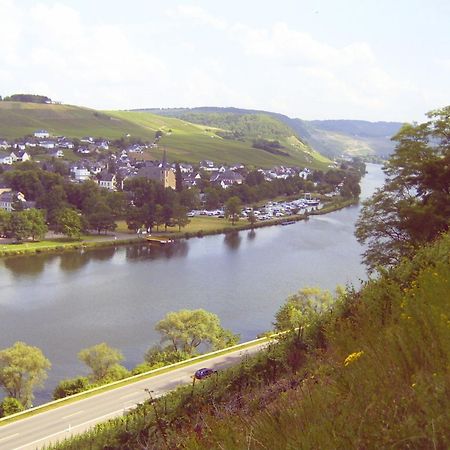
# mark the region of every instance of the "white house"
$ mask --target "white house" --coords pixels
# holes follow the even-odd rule
[[[76,166],[71,168],[71,172],[75,180],[80,182],[85,181],[90,179],[91,175],[91,174],[90,170],[83,166]]]
[[[115,175],[113,174],[107,173],[103,173],[99,181],[99,186],[103,188],[105,188],[109,190],[116,191],[117,189],[117,180]]]
[[[45,140],[47,141],[41,141],[39,142],[39,146],[46,149],[54,149],[55,147],[55,142],[53,141],[49,141]]]
[[[13,205],[13,203],[19,201],[25,203],[26,203],[26,201],[24,195],[20,192],[13,192],[10,190],[8,191],[3,191],[0,195],[0,209],[2,209],[8,212],[12,212],[14,210]]]
[[[32,159],[31,158],[31,157],[26,151],[22,150],[16,150],[12,152],[11,153],[11,157],[14,163],[15,162],[24,162]]]
[[[11,155],[11,153],[6,153],[0,152],[0,164],[5,164],[9,165],[13,164],[13,159]]]
[[[46,130],[36,130],[34,133],[34,135],[36,138],[45,139],[50,137],[50,133]]]

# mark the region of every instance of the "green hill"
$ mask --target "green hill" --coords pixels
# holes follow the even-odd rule
[[[145,139],[152,139],[154,134],[142,127],[129,121],[114,117],[95,110],[69,105],[45,104],[1,101],[0,106],[0,137],[8,139],[20,138],[31,134],[38,129],[45,129],[54,135],[62,135],[80,138],[84,136],[90,136],[110,138],[119,138],[127,134]]]
[[[260,117],[264,116],[294,132],[301,140],[322,154],[330,158],[338,157],[342,155],[355,156],[378,156],[385,157],[393,152],[394,144],[390,139],[403,125],[399,122],[373,122],[357,120],[321,120],[307,121],[277,113],[265,111],[234,108],[199,107],[192,108],[149,109],[145,111],[161,115],[180,118],[184,120],[205,124],[227,124],[231,127],[241,128],[240,118],[254,116]],[[282,133],[282,129],[278,127],[274,134]]]
[[[248,125],[241,124],[242,129],[249,128],[243,137],[236,139],[229,139],[229,135],[234,129],[223,123],[224,128],[207,124],[194,124],[175,118],[161,116],[144,112],[114,111],[99,111],[75,106],[13,102],[0,102],[0,137],[8,139],[18,138],[31,134],[37,129],[46,129],[53,134],[79,138],[85,136],[101,137],[115,139],[128,135],[149,141],[153,141],[156,131],[161,130],[163,134],[158,147],[152,151],[156,158],[160,158],[164,147],[168,152],[170,160],[197,163],[205,158],[220,163],[240,163],[262,167],[271,167],[275,165],[304,166],[326,169],[330,161],[299,140],[289,128],[275,120],[268,120],[264,117],[251,118]],[[255,138],[279,141],[282,148],[279,152],[273,152],[251,146]]]

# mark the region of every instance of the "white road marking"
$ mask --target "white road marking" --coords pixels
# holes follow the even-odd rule
[[[89,423],[99,421],[107,417],[118,414],[123,412],[123,408],[119,410],[115,411],[99,417],[90,420],[83,423],[72,426],[68,429],[57,432],[39,439],[16,448],[15,450],[20,450],[33,445],[44,440],[69,432],[78,427],[84,426],[85,425]]]
[[[76,412],[72,414],[62,417],[63,420],[74,416],[80,414],[84,412],[85,411],[79,411],[77,412]]]
[[[19,433],[15,433],[15,434],[1,438],[0,437],[0,441],[4,441],[10,439],[19,435]]]

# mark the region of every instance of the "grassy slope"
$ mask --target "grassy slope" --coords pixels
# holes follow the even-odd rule
[[[315,152],[294,137],[286,135],[281,139],[291,157],[274,155],[264,151],[252,148],[250,139],[243,142],[222,139],[215,134],[215,128],[193,124],[177,119],[139,112],[113,111],[100,112],[90,109],[67,105],[52,105],[12,102],[0,102],[0,137],[9,139],[18,138],[31,134],[37,129],[46,129],[54,135],[64,135],[70,137],[78,137],[89,136],[111,138],[119,138],[127,134],[146,140],[153,140],[156,130],[162,130],[166,133],[160,142],[160,148],[152,151],[156,158],[161,157],[163,147],[168,150],[170,161],[176,160],[197,163],[203,159],[210,159],[220,163],[240,163],[262,167],[270,167],[281,164],[326,168],[329,161],[321,155]]]
[[[398,268],[366,284],[363,289],[338,301],[332,311],[309,324],[302,335],[295,333],[270,348],[267,353],[199,384],[196,388],[181,388],[156,405],[142,408],[136,413],[103,425],[85,435],[56,447],[63,449],[136,448],[147,441],[149,448],[221,449],[314,449],[351,448],[366,449],[385,448],[408,449],[416,448],[447,449],[450,444],[450,329],[449,305],[450,277],[450,234],[437,243],[418,252],[414,259],[405,261]],[[157,408],[160,416],[152,415]]]
[[[13,102],[0,102],[0,137],[8,139],[19,138],[31,134],[38,129],[45,129],[54,135],[62,135],[80,138],[84,136],[90,136],[110,138],[119,138],[128,133],[133,136],[148,139],[153,138],[154,133],[132,122],[115,118],[91,109],[68,105],[53,105]]]
[[[157,156],[161,156],[163,147],[168,150],[170,160],[177,160],[189,162],[197,162],[204,159],[210,159],[223,163],[240,163],[264,167],[270,167],[278,164],[307,166],[321,168],[328,166],[329,160],[305,145],[291,134],[285,132],[283,137],[279,137],[280,141],[286,146],[286,150],[290,155],[289,157],[272,154],[252,147],[251,138],[243,141],[224,139],[216,135],[215,131],[220,129],[211,125],[195,124],[177,119],[143,112],[116,112],[110,111],[106,114],[131,121],[153,131],[160,129],[166,133],[160,141],[160,149],[154,152]],[[274,136],[270,135],[265,137],[271,139]]]

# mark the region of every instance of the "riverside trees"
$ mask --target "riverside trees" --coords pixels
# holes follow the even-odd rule
[[[47,371],[51,366],[50,361],[47,359],[39,348],[30,346],[22,342],[16,342],[13,346],[0,351],[0,385],[9,397],[17,399],[20,403],[26,407],[30,406],[33,399],[33,390],[42,385],[47,376]]]
[[[388,267],[395,265],[404,257],[410,257],[422,245],[433,240],[441,233],[449,229],[450,215],[450,106],[428,113],[429,122],[405,125],[393,139],[397,142],[396,150],[385,166],[386,180],[385,185],[376,191],[372,197],[365,202],[356,225],[356,236],[359,241],[368,247],[363,256],[368,268],[372,271],[381,266]]]
[[[183,309],[177,312],[169,312],[164,319],[160,320],[154,328],[161,334],[163,342],[169,342],[171,349],[177,352],[182,351],[192,355],[196,348],[203,344],[209,345],[214,350],[223,348],[237,343],[239,336],[234,334],[229,330],[225,329],[221,326],[219,317],[215,314],[202,309],[192,310]]]

